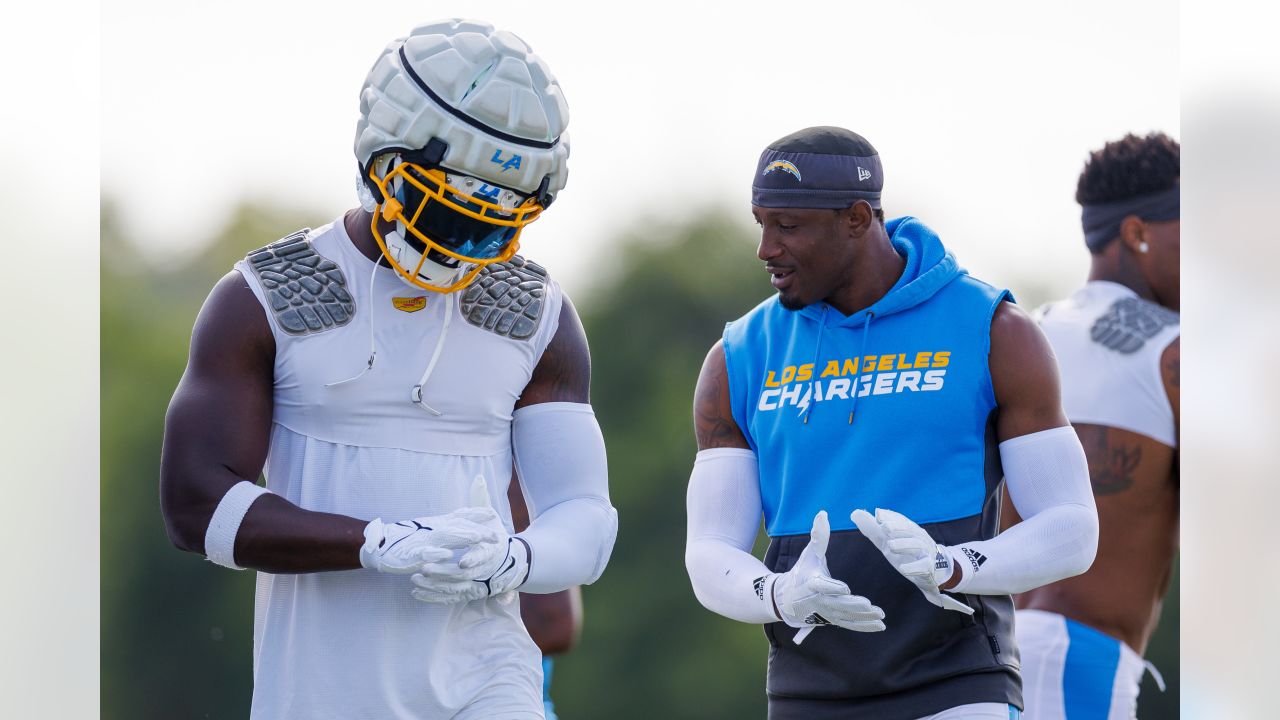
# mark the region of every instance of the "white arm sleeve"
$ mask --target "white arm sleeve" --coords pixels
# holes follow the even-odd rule
[[[1065,426],[1013,438],[1000,444],[999,449],[1006,482],[1014,505],[1023,520],[991,540],[966,543],[947,548],[964,575],[951,592],[975,594],[1009,594],[1022,592],[1085,572],[1094,561],[1098,539],[1098,519],[1084,452],[1072,427]]]
[[[780,621],[773,609],[772,585],[776,577],[762,562],[750,553],[759,530],[762,512],[758,476],[758,463],[755,454],[748,449],[718,448],[699,452],[690,478],[687,495],[688,522],[685,561],[695,596],[709,610],[738,621],[761,624]]]
[[[598,580],[608,561],[617,533],[617,514],[609,501],[606,452],[603,437],[590,404],[554,402],[523,407],[513,413],[512,439],[516,468],[530,517],[530,527],[517,535],[529,544],[531,555],[528,579],[518,590],[533,593],[551,593]]]

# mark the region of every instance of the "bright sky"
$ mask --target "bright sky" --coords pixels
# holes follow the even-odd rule
[[[749,221],[749,186],[757,156],[768,142],[805,126],[844,125],[873,141],[886,167],[885,207],[889,215],[914,214],[935,227],[969,270],[995,283],[1030,282],[1059,294],[1080,282],[1087,267],[1072,193],[1087,151],[1126,133],[1159,129],[1179,137],[1178,13],[1163,2],[971,3],[654,2],[579,6],[554,12],[545,2],[381,3],[377,12],[353,2],[256,2],[183,3],[131,0],[102,9],[102,193],[120,204],[125,220],[151,248],[180,251],[216,232],[228,208],[242,198],[257,197],[315,212],[314,227],[354,205],[355,164],[351,149],[360,84],[384,44],[422,22],[447,15],[486,19],[521,36],[548,62],[570,101],[570,183],[551,210],[523,236],[525,253],[548,265],[570,291],[588,286],[592,265],[607,258],[606,241],[659,217],[679,218],[717,202]],[[244,238],[246,250],[274,238]]]

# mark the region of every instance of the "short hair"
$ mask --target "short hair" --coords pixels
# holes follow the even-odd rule
[[[1162,132],[1153,132],[1143,137],[1128,134],[1120,140],[1109,142],[1100,150],[1092,152],[1079,177],[1075,199],[1081,205],[1108,203],[1170,189],[1178,185],[1180,170],[1180,144]]]

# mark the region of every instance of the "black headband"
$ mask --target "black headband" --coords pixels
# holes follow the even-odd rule
[[[1136,216],[1144,220],[1156,222],[1174,220],[1180,218],[1180,186],[1175,186],[1167,190],[1138,196],[1111,203],[1087,204],[1082,206],[1082,223],[1086,244],[1091,251],[1098,252],[1119,235],[1121,222],[1128,216]]]

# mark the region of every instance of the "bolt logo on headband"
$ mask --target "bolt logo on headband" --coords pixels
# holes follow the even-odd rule
[[[865,138],[847,129],[830,126],[817,126],[798,131],[773,142],[761,153],[752,187],[752,204],[759,207],[776,208],[844,209],[860,199],[866,200],[873,208],[879,208],[884,178],[881,162],[876,150]]]
[[[467,286],[485,265],[509,259],[517,251],[522,228],[537,219],[566,183],[569,150],[567,102],[546,65],[519,37],[485,23],[455,19],[423,25],[386,46],[367,76],[361,94],[355,145],[362,207],[373,212],[373,234],[391,267],[411,286],[446,294]],[[395,230],[382,233],[379,220],[395,224]]]
[[[797,181],[803,181],[800,172],[792,162],[779,160],[770,162],[762,173],[766,175],[774,171],[779,170],[789,173],[795,177]]]

